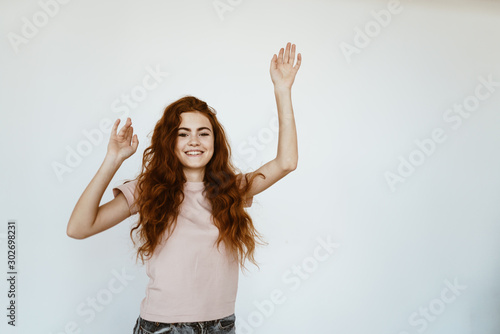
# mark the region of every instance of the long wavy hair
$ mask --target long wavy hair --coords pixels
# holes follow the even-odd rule
[[[141,244],[137,251],[136,262],[140,255],[143,265],[145,257],[150,259],[166,232],[166,241],[170,237],[176,225],[184,195],[182,190],[186,180],[181,163],[174,152],[181,122],[181,113],[196,111],[206,116],[211,121],[214,137],[214,154],[205,167],[204,180],[204,194],[211,204],[213,222],[220,232],[216,241],[217,249],[222,241],[228,250],[237,260],[242,267],[246,269],[244,264],[247,259],[259,267],[254,257],[256,244],[266,245],[269,243],[258,241],[263,239],[254,226],[252,219],[244,208],[244,202],[254,178],[260,175],[265,178],[264,174],[252,172],[247,174],[235,173],[238,169],[231,163],[231,149],[228,143],[223,126],[217,120],[216,111],[205,102],[193,96],[188,95],[181,98],[166,107],[162,117],[155,125],[150,146],[146,148],[143,155],[142,170],[137,178],[136,202],[138,206],[139,220],[129,233],[135,247],[133,234],[135,230]]]

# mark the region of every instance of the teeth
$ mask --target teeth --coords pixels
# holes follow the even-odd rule
[[[203,153],[200,151],[196,151],[194,152],[188,152],[185,154],[192,155],[199,155]]]

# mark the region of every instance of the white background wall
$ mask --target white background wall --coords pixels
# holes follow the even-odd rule
[[[0,229],[3,277],[7,277],[7,221],[17,220],[17,328],[6,325],[8,281],[1,279],[1,333],[132,333],[148,280],[144,267],[136,263],[129,231],[137,216],[87,240],[73,240],[66,235],[67,222],[77,201],[103,161],[110,135],[99,126],[130,115],[141,143],[136,154],[122,165],[102,198],[102,205],[113,198],[111,188],[138,173],[149,135],[165,106],[184,95],[193,94],[215,108],[229,135],[237,165],[245,172],[256,169],[276,155],[277,133],[273,126],[277,114],[269,68],[270,60],[288,41],[296,44],[304,59],[291,90],[300,151],[298,169],[255,198],[249,212],[270,245],[257,251],[261,271],[249,263],[250,273],[241,275],[236,307],[238,333],[386,333],[393,334],[438,333],[498,333],[500,329],[500,205],[500,60],[500,4],[496,1],[401,1],[397,7],[386,1],[212,1],[67,1],[1,1],[0,5],[0,89],[2,162],[1,167]],[[148,66],[165,74],[132,109],[121,100],[124,94],[139,94]],[[339,244],[330,254],[320,248],[319,238]],[[386,12],[393,9],[385,25],[378,24],[374,13]],[[388,172],[402,175],[391,187],[385,176]],[[227,4],[232,10],[217,11],[216,3]],[[349,56],[341,50],[349,46],[358,50]],[[439,142],[430,143],[433,134],[440,133]],[[463,116],[453,110],[465,104]],[[424,143],[428,154],[423,153],[416,142]],[[491,78],[490,92],[482,82]],[[110,283],[122,290],[110,292]],[[413,171],[403,161],[416,164]]]

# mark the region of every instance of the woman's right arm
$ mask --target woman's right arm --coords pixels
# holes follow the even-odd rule
[[[114,124],[111,133],[106,156],[101,166],[93,178],[80,197],[74,208],[67,226],[67,235],[72,238],[79,239],[84,239],[101,232],[114,226],[131,215],[130,210],[124,195],[121,192],[117,197],[101,206],[99,204],[105,191],[116,172],[124,161],[137,151],[138,141],[137,135],[133,135],[132,121],[127,117],[127,122],[117,134],[117,128],[120,121],[118,118]]]

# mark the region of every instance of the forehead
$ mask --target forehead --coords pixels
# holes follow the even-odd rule
[[[180,116],[181,118],[181,122],[180,127],[185,127],[193,129],[196,129],[200,127],[208,127],[209,129],[213,129],[209,120],[206,116],[199,112],[183,112]]]

